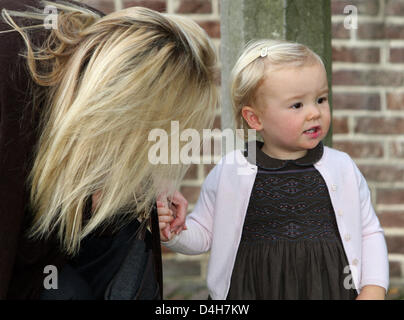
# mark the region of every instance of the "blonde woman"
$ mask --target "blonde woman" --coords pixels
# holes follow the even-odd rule
[[[0,140],[0,298],[83,299],[146,299],[161,298],[161,271],[159,247],[151,254],[152,236],[146,227],[155,212],[155,198],[164,189],[179,217],[171,227],[182,226],[187,205],[185,199],[175,191],[187,168],[180,164],[152,165],[148,158],[150,147],[156,142],[148,140],[149,131],[157,127],[171,134],[171,121],[178,121],[181,130],[188,128],[200,130],[211,126],[217,101],[215,78],[216,58],[213,48],[205,32],[191,20],[138,7],[129,8],[105,15],[96,10],[76,2],[28,0],[19,1],[1,0],[2,20],[0,27],[0,108],[1,113]],[[125,273],[137,258],[142,265]],[[122,281],[133,285],[123,290]]]

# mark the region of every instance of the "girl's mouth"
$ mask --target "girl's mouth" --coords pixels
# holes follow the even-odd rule
[[[313,127],[303,132],[305,134],[309,136],[314,139],[319,137],[321,133],[321,128],[320,126],[317,126]]]

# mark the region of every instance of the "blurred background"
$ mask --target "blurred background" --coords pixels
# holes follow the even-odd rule
[[[331,16],[332,97],[333,119],[332,147],[347,152],[355,161],[367,180],[372,194],[373,203],[385,232],[389,253],[391,283],[388,299],[404,299],[404,88],[404,0],[331,0],[329,6],[325,8]],[[225,3],[220,0],[84,0],[80,1],[107,13],[131,6],[143,6],[162,12],[184,15],[193,19],[209,34],[219,53],[221,48],[221,25],[232,20],[232,16],[220,16]],[[205,284],[208,255],[194,256],[186,256],[174,253],[163,248],[164,299],[206,299],[208,294]],[[180,190],[189,202],[190,211],[197,200],[202,182],[214,165],[191,165]],[[236,6],[257,6],[250,19],[255,19],[254,12],[259,12],[262,3],[277,5],[282,2],[285,7],[290,3],[301,1],[300,5],[296,5],[296,15],[310,15],[310,6],[304,7],[303,0],[234,0],[229,15],[243,9]],[[349,14],[343,11],[348,6],[354,6],[357,12],[358,24],[357,28],[346,28],[344,22]],[[227,111],[218,108],[214,127],[222,129],[222,120],[228,118]],[[315,31],[321,34],[321,30]]]

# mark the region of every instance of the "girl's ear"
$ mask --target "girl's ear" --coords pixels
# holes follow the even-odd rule
[[[242,109],[241,114],[252,130],[253,129],[254,129],[258,131],[262,130],[262,124],[260,120],[258,112],[256,110],[249,106],[243,106]]]

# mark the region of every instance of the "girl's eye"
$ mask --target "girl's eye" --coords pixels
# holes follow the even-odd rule
[[[291,108],[296,109],[298,109],[302,107],[304,105],[301,103],[297,103],[293,105],[292,104]]]
[[[323,98],[319,98],[317,102],[319,104],[320,104],[326,101],[328,99],[325,97],[321,97]]]

